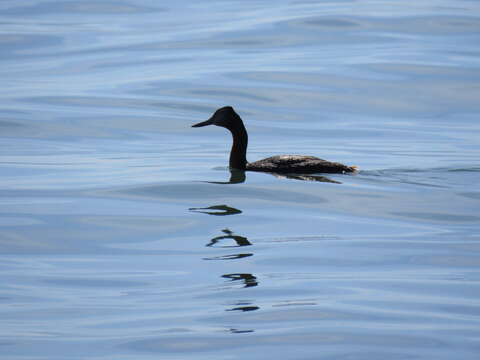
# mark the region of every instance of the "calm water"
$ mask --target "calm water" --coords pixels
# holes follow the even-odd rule
[[[0,214],[0,357],[6,359],[266,359],[478,359],[480,352],[480,3],[476,1],[232,1],[80,1],[0,1]],[[231,135],[216,127],[193,129],[189,126],[207,118],[217,107],[232,104],[245,121],[250,134],[249,160],[285,153],[309,154],[360,166],[360,174],[328,176],[333,182],[304,181],[248,172],[244,181],[229,185],[228,156]]]

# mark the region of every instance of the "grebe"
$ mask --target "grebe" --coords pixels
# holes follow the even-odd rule
[[[357,168],[354,166],[347,166],[340,163],[327,161],[313,156],[297,155],[284,155],[274,156],[250,163],[246,159],[246,154],[248,142],[248,135],[242,120],[230,105],[216,110],[214,114],[207,120],[191,126],[194,127],[201,127],[209,125],[214,125],[226,128],[232,133],[233,141],[231,150],[229,163],[230,169],[277,173],[282,174],[295,173],[299,174],[320,173],[350,173],[355,172]]]

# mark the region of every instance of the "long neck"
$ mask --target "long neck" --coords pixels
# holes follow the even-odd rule
[[[248,142],[248,136],[245,128],[242,122],[238,122],[238,126],[230,130],[232,134],[233,140],[230,156],[229,165],[231,169],[245,170],[247,162],[246,158],[246,154]]]

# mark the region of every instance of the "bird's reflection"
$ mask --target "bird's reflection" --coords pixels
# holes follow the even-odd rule
[[[253,329],[243,330],[231,328],[232,329],[229,329],[230,332],[234,334],[251,333],[255,331]]]
[[[258,282],[256,277],[253,275],[249,273],[231,273],[233,274],[228,274],[222,275],[223,278],[230,279],[230,281],[242,281],[244,285],[243,287],[245,288],[258,286]]]
[[[289,174],[271,173],[265,172],[272,175],[278,178],[285,179],[289,179],[307,181],[311,181],[341,184],[341,182],[331,179],[325,176],[318,175],[302,174]],[[229,169],[231,174],[229,181],[222,182],[220,181],[206,181],[207,183],[216,184],[236,184],[245,182],[246,178],[245,171],[233,169]]]
[[[190,211],[202,213],[211,215],[220,216],[232,215],[237,214],[241,214],[242,212],[241,210],[225,205],[216,205],[212,206],[203,208],[189,208]]]
[[[244,182],[246,178],[245,171],[241,170],[233,169],[229,169],[230,173],[230,177],[229,181],[223,182],[210,181],[206,181],[207,183],[216,184],[235,184],[242,183]]]
[[[229,309],[225,310],[228,311],[243,311],[241,312],[254,311],[259,309],[259,307],[257,306],[238,306],[240,307],[236,307]]]
[[[225,239],[231,239],[235,241],[237,245],[222,245],[218,247],[226,247],[224,248],[233,247],[249,246],[253,244],[251,244],[246,237],[241,236],[237,235],[234,235],[232,231],[228,229],[224,229],[221,231],[227,235],[218,236],[213,238],[212,238],[208,244],[205,246],[209,247],[213,246]]]
[[[230,248],[239,247],[250,246],[252,245],[245,236],[234,235],[232,231],[228,229],[223,229],[222,231],[225,235],[217,236],[211,239],[209,243],[206,244],[207,247],[213,247]],[[253,256],[253,253],[241,253],[237,254],[233,254],[204,258],[204,260],[234,260],[243,258]],[[235,245],[215,245],[220,244],[226,240],[230,239],[235,242]]]
[[[308,181],[325,182],[330,183],[341,184],[341,182],[334,180],[331,179],[327,177],[318,175],[298,174],[286,174],[270,173],[274,176],[278,178],[286,178],[290,179]]]
[[[253,253],[241,253],[239,254],[235,254],[218,256],[203,258],[205,260],[234,260],[243,258],[253,256]]]
[[[212,238],[206,245],[206,247],[229,248],[243,247],[253,245],[246,236],[235,235],[230,229],[226,228],[221,230],[223,234]],[[201,208],[189,208],[190,211],[204,213],[204,214],[220,216],[240,214],[241,210],[222,204],[224,205],[217,205]],[[243,288],[249,288],[258,286],[257,278],[253,275],[248,273],[232,273],[223,275],[222,278],[228,279],[233,282],[241,282]],[[260,308],[248,301],[237,301],[232,308],[226,309],[226,311],[236,311],[245,312],[258,310]],[[238,253],[236,254],[231,254],[207,257],[203,260],[237,260],[253,256],[253,253]],[[245,179],[244,172],[241,173],[232,171],[231,183],[238,182],[243,182]],[[236,333],[246,333],[255,331],[250,329],[242,330],[232,328],[229,332]]]
[[[243,288],[249,288],[258,286],[258,282],[257,277],[252,274],[248,273],[233,273],[229,274],[222,275],[222,278],[228,279],[232,282],[243,282]],[[246,300],[239,300],[234,303],[234,307],[228,309],[225,311],[239,311],[243,312],[254,311],[260,309],[260,307],[255,305],[252,301]]]

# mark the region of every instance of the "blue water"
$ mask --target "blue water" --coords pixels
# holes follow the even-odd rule
[[[295,359],[478,359],[480,352],[480,2],[463,0],[387,1],[155,1],[151,0],[91,1],[3,0],[0,9],[0,358],[9,360],[44,359]],[[219,127],[191,128],[192,124],[207,119],[217,107],[233,105],[249,129],[249,161],[281,153],[308,154],[361,167],[358,175],[328,175],[329,183],[253,173],[229,184],[228,158],[231,136]]]

